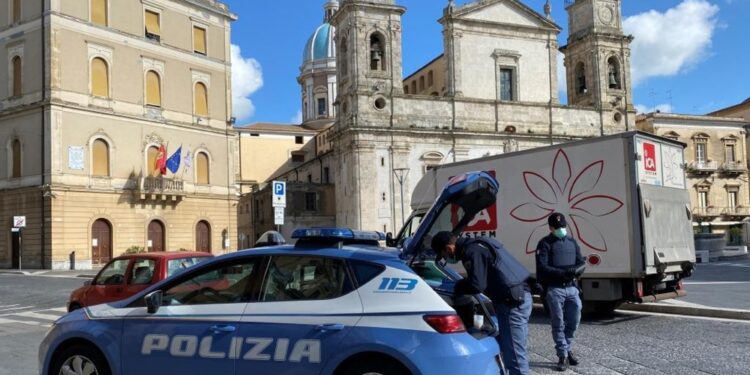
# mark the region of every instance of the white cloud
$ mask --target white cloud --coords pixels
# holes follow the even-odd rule
[[[233,44],[231,48],[232,72],[232,85],[233,115],[239,121],[250,118],[254,115],[255,109],[254,105],[249,97],[263,86],[263,77],[262,68],[259,62],[252,58],[243,58],[241,54],[241,50],[239,46]]]
[[[650,77],[671,76],[681,73],[706,57],[709,53],[715,31],[718,25],[717,15],[719,7],[704,0],[685,0],[675,7],[667,10],[663,13],[653,10],[626,18],[623,23],[625,32],[634,35],[635,39],[632,45],[632,77],[634,86]]]
[[[303,115],[301,110],[298,110],[296,114],[290,121],[293,124],[301,124],[303,120]]]
[[[637,113],[642,114],[650,113],[658,111],[662,113],[672,113],[673,109],[670,104],[664,103],[665,104],[660,104],[653,107],[649,107],[645,105],[635,105]]]

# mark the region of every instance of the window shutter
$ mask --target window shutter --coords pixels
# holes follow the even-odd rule
[[[146,31],[151,34],[160,35],[160,17],[158,13],[147,10],[145,15],[146,23]]]
[[[100,58],[96,58],[92,60],[91,69],[91,79],[92,95],[99,97],[109,97],[108,67],[106,62]]]
[[[199,82],[195,84],[194,101],[195,114],[198,116],[207,117],[208,115],[208,106],[207,89],[204,84]]]
[[[13,96],[22,96],[22,63],[20,57],[17,56],[12,59],[13,71]]]
[[[13,163],[12,168],[12,177],[15,178],[21,177],[21,148],[20,141],[16,139],[12,144]]]
[[[106,142],[98,138],[93,144],[92,157],[93,166],[92,171],[92,175],[101,177],[105,177],[110,175],[109,166],[109,148]]]
[[[206,43],[206,30],[202,28],[193,26],[194,47],[194,51],[203,54],[207,54]]]
[[[91,15],[90,13],[91,22],[103,26],[108,26],[107,13],[107,0],[91,0]]]
[[[158,74],[150,70],[147,74],[147,93],[146,104],[152,106],[161,107],[161,99],[160,78]]]
[[[209,184],[209,162],[208,158],[206,154],[201,152],[197,155],[196,159],[197,179],[197,184]]]

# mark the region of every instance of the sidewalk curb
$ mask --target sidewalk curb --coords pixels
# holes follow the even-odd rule
[[[689,316],[717,318],[739,320],[746,320],[750,321],[750,310],[729,309],[705,307],[681,306],[671,305],[665,304],[654,303],[650,304],[624,304],[617,309],[621,310],[647,312]]]
[[[94,278],[97,274],[55,274],[50,272],[40,271],[34,271],[36,272],[28,271],[6,270],[0,270],[0,274],[12,275],[29,276],[45,277],[54,278],[75,278],[90,279]]]

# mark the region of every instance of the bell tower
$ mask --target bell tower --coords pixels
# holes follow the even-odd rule
[[[337,53],[338,111],[337,127],[341,129],[360,126],[389,126],[392,118],[393,98],[403,95],[402,78],[402,61],[401,18],[405,11],[404,7],[396,5],[394,0],[343,0],[331,21],[337,31],[336,38]]]
[[[635,119],[635,111],[632,101],[632,90],[630,65],[632,36],[624,35],[622,27],[621,0],[566,0],[569,25],[569,34],[567,45],[560,49],[565,55],[565,61],[568,101],[570,105],[596,108],[601,114],[602,135],[634,129]]]

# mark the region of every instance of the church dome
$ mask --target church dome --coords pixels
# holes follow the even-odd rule
[[[309,39],[306,45],[303,56],[303,64],[313,61],[335,58],[335,51],[333,38],[334,36],[335,28],[326,22],[318,27]]]
[[[331,59],[335,58],[335,52],[334,37],[335,29],[330,23],[331,18],[338,9],[339,5],[338,0],[328,0],[324,6],[325,14],[323,24],[319,26],[308,40],[305,47],[303,55],[303,65],[313,61]]]

